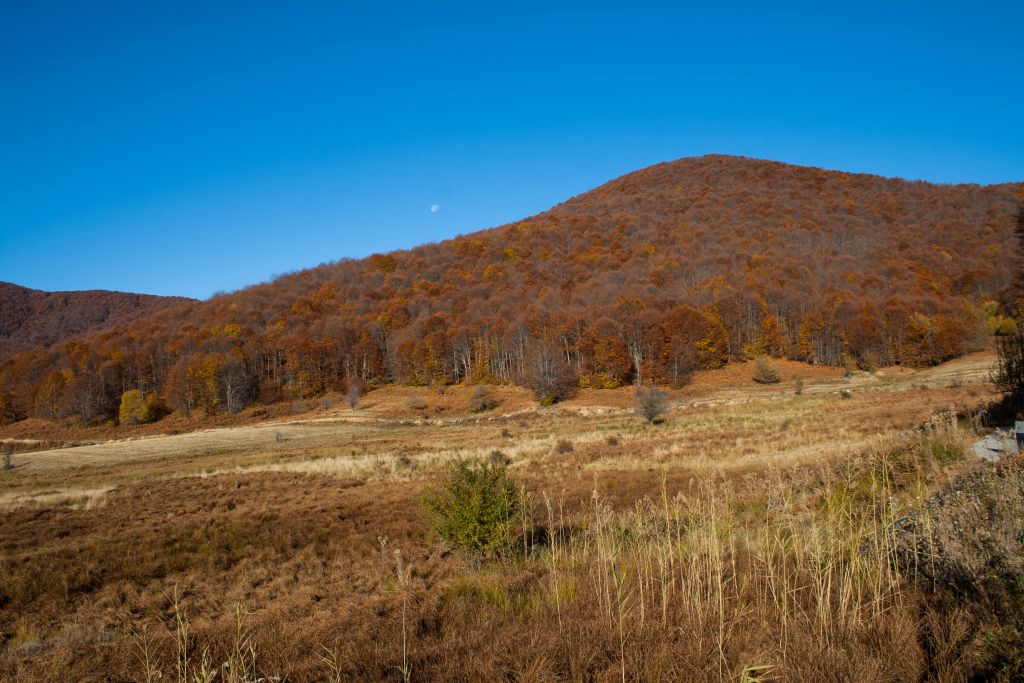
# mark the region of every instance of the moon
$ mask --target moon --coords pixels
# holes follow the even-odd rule
[[[430,206],[430,212],[435,213],[439,211],[440,207],[439,205],[435,203]]]

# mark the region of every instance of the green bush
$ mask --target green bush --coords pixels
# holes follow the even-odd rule
[[[526,508],[522,493],[516,480],[509,474],[505,463],[493,457],[490,462],[459,461],[451,465],[443,472],[438,483],[422,500],[430,526],[438,536],[455,548],[475,558],[492,558],[510,550],[516,543],[522,531]]]

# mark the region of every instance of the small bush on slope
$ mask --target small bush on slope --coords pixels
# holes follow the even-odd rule
[[[762,384],[772,384],[780,382],[780,376],[776,368],[766,356],[759,356],[756,360],[754,366],[754,373],[753,378],[755,382]]]
[[[638,389],[636,399],[636,407],[637,413],[646,419],[649,423],[653,424],[659,421],[662,415],[668,412],[670,408],[668,398],[665,393],[654,387],[645,389]]]

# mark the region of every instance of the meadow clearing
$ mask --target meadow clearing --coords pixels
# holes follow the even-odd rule
[[[658,680],[962,680],[981,677],[1012,679],[1022,652],[1015,615],[994,609],[988,586],[948,591],[935,565],[951,535],[931,496],[966,476],[1017,481],[1015,460],[996,467],[977,463],[967,448],[982,430],[979,411],[997,396],[988,379],[993,356],[983,352],[922,372],[895,368],[844,378],[840,369],[781,363],[782,383],[754,386],[747,363],[699,375],[687,389],[670,393],[672,407],[660,424],[647,424],[633,410],[633,389],[586,391],[570,401],[541,409],[522,388],[495,387],[499,407],[477,414],[465,409],[471,387],[386,387],[366,394],[358,408],[318,403],[295,415],[176,434],[142,433],[76,447],[16,452],[13,469],[0,472],[0,680],[150,681],[379,680],[653,681]],[[517,550],[497,559],[466,558],[432,535],[419,501],[450,462],[468,459],[506,462],[530,502]],[[17,424],[0,438],[31,440]]]

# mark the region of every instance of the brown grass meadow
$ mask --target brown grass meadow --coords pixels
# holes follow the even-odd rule
[[[986,381],[988,355],[926,371],[840,377],[810,375],[801,396],[790,384],[799,367],[783,367],[783,385],[756,388],[736,378],[699,378],[693,389],[671,394],[677,404],[662,424],[648,425],[631,411],[629,390],[586,393],[552,409],[539,409],[520,389],[496,388],[503,405],[483,415],[469,414],[463,406],[469,388],[387,388],[368,394],[360,410],[334,409],[203,431],[16,454],[14,469],[0,473],[0,680],[137,681],[803,681],[1014,680],[1022,648],[1016,620],[984,595],[948,591],[900,559],[898,530],[911,517],[922,548],[930,547],[929,497],[960,475],[982,467],[966,451],[979,429],[974,416],[995,394]],[[473,562],[432,537],[419,502],[438,470],[453,460],[486,458],[500,450],[529,495],[531,516],[517,551],[499,560]]]

